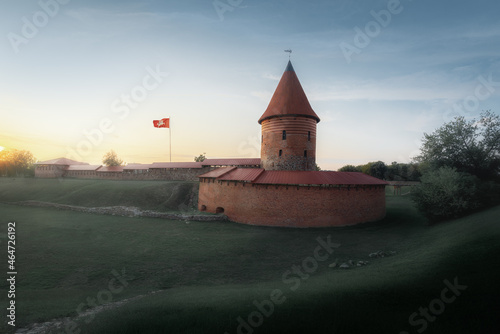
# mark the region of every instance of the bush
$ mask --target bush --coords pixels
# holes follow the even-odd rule
[[[419,210],[428,218],[430,222],[434,222],[446,219],[455,218],[462,216],[480,207],[480,203],[478,195],[478,179],[470,174],[458,172],[455,168],[445,166],[435,170],[430,170],[423,174],[421,178],[422,184],[413,192],[413,199],[416,203]]]

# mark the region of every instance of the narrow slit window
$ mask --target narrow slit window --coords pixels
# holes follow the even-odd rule
[[[311,141],[311,131],[308,131],[308,141]]]
[[[282,150],[279,150],[279,157],[283,156],[282,155]]]
[[[286,140],[286,130],[283,130],[282,135],[282,140]]]
[[[304,157],[307,157],[307,150],[304,150]]]

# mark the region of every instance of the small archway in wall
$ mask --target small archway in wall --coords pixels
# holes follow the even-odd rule
[[[207,209],[206,205],[201,205],[201,209],[200,207],[201,211],[206,211]]]
[[[224,208],[220,207],[217,207],[216,209],[216,213],[219,214],[224,213]]]

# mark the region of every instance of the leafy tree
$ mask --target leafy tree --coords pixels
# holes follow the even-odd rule
[[[417,157],[417,161],[425,163],[431,169],[437,169],[443,166],[448,166],[456,168],[459,172],[465,172],[476,176],[482,179],[491,179],[498,178],[500,167],[500,117],[488,111],[484,111],[478,119],[467,120],[463,117],[457,117],[452,121],[443,125],[434,132],[430,134],[425,133],[421,150],[421,155]]]
[[[315,171],[321,171],[321,168],[316,162],[315,167]]]
[[[34,176],[34,164],[36,160],[32,153],[26,150],[17,150],[6,150],[0,151],[0,175],[5,176]]]
[[[199,155],[200,156],[195,157],[194,160],[196,162],[203,162],[206,158],[205,153],[206,155],[205,151],[204,153]]]
[[[368,172],[367,174],[380,179],[384,179],[385,178],[385,174],[387,170],[387,167],[384,162],[380,161],[375,162],[369,163],[369,167]]]
[[[351,165],[346,165],[337,170],[343,172],[361,172],[382,179],[390,181],[419,181],[421,175],[419,163],[408,163],[410,164],[402,163],[392,162],[390,166],[381,161],[377,161],[375,162],[370,162],[366,164],[357,166]]]
[[[446,219],[459,217],[467,213],[480,207],[480,203],[478,199],[478,178],[467,173],[458,172],[455,168],[444,166],[436,170],[430,170],[424,173],[421,178],[422,184],[413,191],[412,198],[416,203],[419,210],[432,222]]]
[[[339,171],[342,172],[361,172],[361,168],[358,166],[350,165],[346,165],[337,170]]]
[[[104,155],[102,160],[103,164],[109,167],[110,166],[119,166],[123,164],[123,160],[118,158],[118,157],[114,150],[111,150]]]
[[[387,167],[385,175],[385,179],[391,181],[419,181],[421,176],[420,169],[419,165],[415,163],[398,163],[394,161],[389,165]]]

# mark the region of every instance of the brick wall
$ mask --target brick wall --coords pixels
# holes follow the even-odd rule
[[[98,177],[96,171],[80,171],[75,170],[71,171],[67,171],[64,173],[64,177],[71,178],[91,179],[99,178]]]
[[[46,178],[53,178],[62,177],[84,179],[126,180],[149,180],[172,181],[198,181],[198,176],[205,173],[216,168],[208,166],[201,168],[187,168],[165,169],[136,170],[132,170],[121,172],[110,172],[88,171],[65,171],[66,166],[58,166],[50,165],[45,169],[37,167],[35,170],[35,177]],[[55,167],[62,167],[64,168],[55,169]]]
[[[58,178],[63,176],[65,171],[67,167],[66,165],[36,165],[35,170],[35,177],[42,178]]]
[[[316,142],[316,120],[311,118],[299,117],[285,117],[281,118],[272,118],[262,121],[261,167],[267,170],[301,170],[310,171],[315,170]],[[283,138],[283,131],[286,131],[286,139]]]
[[[379,220],[385,216],[385,186],[357,187],[348,188],[271,185],[253,185],[249,183],[237,182],[218,181],[211,179],[202,179],[200,183],[198,210],[214,213],[223,208],[225,213],[232,221],[256,225],[300,227],[312,227],[343,226]]]

